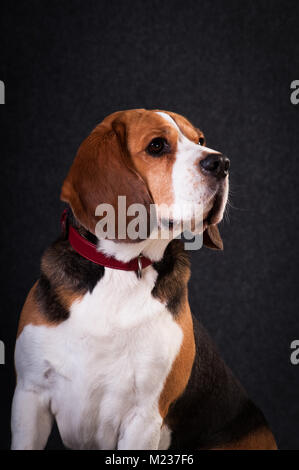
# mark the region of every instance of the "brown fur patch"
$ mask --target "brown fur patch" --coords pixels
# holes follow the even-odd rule
[[[174,197],[172,185],[172,170],[175,159],[173,151],[170,155],[164,156],[159,158],[155,158],[148,155],[133,157],[133,161],[138,173],[142,176],[148,187],[152,196],[154,203],[158,205],[164,204],[171,206],[174,202]]]
[[[17,338],[19,337],[26,325],[30,324],[35,325],[44,325],[51,326],[51,322],[48,322],[46,318],[40,310],[37,302],[35,298],[35,293],[37,285],[37,281],[33,286],[29,292],[21,312],[19,322],[17,334]]]
[[[172,366],[170,373],[169,373],[160,396],[159,403],[159,410],[163,419],[166,417],[169,407],[183,392],[188,383],[195,355],[195,345],[191,312],[188,304],[187,293],[186,293],[181,311],[175,318],[176,321],[181,328],[183,333],[183,338],[180,350]]]
[[[269,428],[264,426],[256,430],[251,432],[247,435],[241,438],[240,440],[216,447],[210,450],[277,450],[277,445],[273,435]]]
[[[63,307],[68,310],[70,310],[71,305],[76,301],[81,299],[84,295],[81,293],[72,291],[68,289],[66,289],[62,286],[54,288],[57,295],[58,299]]]

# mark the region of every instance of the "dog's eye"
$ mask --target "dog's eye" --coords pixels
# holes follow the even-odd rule
[[[157,137],[158,138],[154,138],[150,143],[147,148],[147,151],[150,155],[155,156],[159,156],[169,151],[169,145],[166,139]]]
[[[205,141],[204,137],[200,137],[198,142],[199,144],[199,145],[203,146]]]

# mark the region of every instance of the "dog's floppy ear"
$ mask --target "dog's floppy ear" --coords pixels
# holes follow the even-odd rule
[[[223,250],[223,242],[218,228],[217,225],[209,225],[203,234],[203,244],[207,247],[216,250]]]
[[[61,195],[62,200],[69,203],[75,216],[80,223],[91,232],[95,234],[95,227],[100,218],[95,215],[96,206],[103,203],[112,205],[115,211],[116,229],[117,235],[118,207],[118,196],[126,196],[126,208],[133,203],[144,204],[149,215],[149,206],[153,202],[146,185],[140,176],[134,169],[126,146],[126,124],[116,117],[112,122],[107,119],[97,126],[81,145],[69,172],[63,184]]]

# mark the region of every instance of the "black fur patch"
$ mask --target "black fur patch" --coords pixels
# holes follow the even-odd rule
[[[69,317],[69,312],[60,302],[55,290],[52,286],[48,278],[42,273],[37,286],[35,292],[36,299],[43,313],[48,320],[52,322],[59,322],[65,320]]]
[[[82,295],[88,291],[92,292],[98,281],[104,276],[105,268],[86,259],[73,250],[68,240],[66,234],[62,234],[60,238],[49,247],[45,252],[42,258],[41,265],[41,274],[35,294],[42,311],[49,321],[57,322],[65,320],[69,317],[69,312],[62,304],[57,293],[57,289],[64,289],[69,292],[77,293]],[[89,239],[94,236],[88,233],[85,229],[76,227],[82,235]],[[69,218],[68,223],[72,222],[75,226],[74,219]],[[91,241],[96,242],[93,238]]]
[[[174,240],[167,246],[162,260],[153,264],[154,269],[158,272],[156,283],[152,291],[152,295],[165,302],[168,308],[172,314],[176,315],[180,310],[184,296],[186,293],[187,285],[190,275],[190,263],[188,254],[184,250],[182,241],[178,240]]]
[[[92,292],[98,281],[103,277],[105,268],[90,261],[83,257],[75,251],[67,240],[60,239],[46,250],[42,260],[42,271],[46,265],[52,267],[51,272],[50,280],[54,285],[63,284],[66,288],[77,291],[87,291]]]

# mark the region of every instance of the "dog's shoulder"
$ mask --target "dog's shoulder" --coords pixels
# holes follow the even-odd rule
[[[41,270],[39,279],[32,287],[27,296],[20,315],[17,335],[17,339],[20,336],[24,328],[29,324],[39,326],[43,325],[48,327],[55,326],[67,319],[70,314],[71,305],[77,300],[83,297],[86,292],[91,292],[97,283],[103,276],[104,272],[104,268],[93,263],[79,255],[72,249],[67,240],[61,237],[45,250],[41,260]]]

